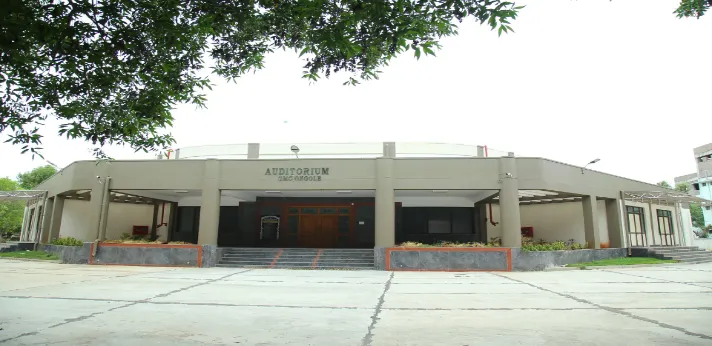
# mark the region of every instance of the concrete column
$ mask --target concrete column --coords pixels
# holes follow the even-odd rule
[[[54,198],[48,198],[45,202],[43,209],[42,224],[42,228],[41,232],[40,243],[44,244],[48,243],[50,234],[51,217],[52,211],[53,213]]]
[[[383,142],[383,157],[386,158],[395,158],[397,154],[396,153],[396,143],[394,142]]]
[[[259,158],[260,148],[260,144],[258,143],[248,143],[248,147],[247,158],[250,159],[257,159]]]
[[[104,188],[102,196],[101,209],[99,228],[99,233],[98,240],[102,241],[106,240],[106,234],[108,223],[109,208],[111,200],[110,189],[111,181],[111,177],[105,177],[103,185]]]
[[[212,159],[208,159],[205,163],[202,192],[200,215],[199,225],[198,244],[203,245],[217,245],[218,239],[218,232],[220,208],[220,193],[219,186],[220,164],[218,160]]]
[[[27,203],[25,201],[25,207],[23,213],[23,221],[21,227],[20,237],[20,241],[22,241],[26,239],[27,235],[27,230],[30,222],[29,215],[30,208],[27,207]]]
[[[376,180],[375,203],[375,248],[391,247],[395,245],[395,194],[393,180],[393,160],[389,158],[380,158],[376,160]]]
[[[521,247],[521,224],[519,204],[517,167],[515,158],[512,155],[507,157],[502,157],[499,159],[500,165],[500,192],[499,196],[500,212],[500,223],[502,226],[502,235],[501,239],[503,247],[510,247],[517,248]]]
[[[605,201],[607,220],[609,240],[611,248],[623,248],[624,246],[625,229],[622,223],[621,214],[621,199],[610,199]]]
[[[88,228],[82,231],[83,235],[80,240],[100,239],[100,227],[102,211],[103,211],[102,204],[104,197],[105,185],[105,181],[108,176],[109,171],[108,166],[109,164],[105,162],[97,162],[95,171],[97,176],[96,180],[92,179],[90,201],[86,213],[88,220]]]
[[[40,213],[39,206],[40,208],[39,200],[36,200],[36,201],[33,208],[33,215],[31,223],[31,228],[29,232],[30,238],[26,240],[33,242],[37,241],[38,239],[37,235],[40,229],[40,226],[38,225],[40,218]]]
[[[588,247],[592,249],[600,249],[600,240],[598,216],[598,210],[596,196],[584,196],[582,200],[585,237],[586,242],[588,242]]]
[[[485,157],[485,153],[484,148],[483,146],[477,146],[477,157]]]
[[[58,195],[54,197],[54,198],[52,211],[49,230],[49,241],[53,240],[58,238],[60,233],[61,223],[65,198],[66,197]]]
[[[168,242],[172,241],[172,237],[173,229],[174,231],[176,225],[177,209],[178,203],[176,202],[171,202],[170,204],[169,202],[168,223],[166,238]]]
[[[150,235],[151,239],[156,239],[157,231],[158,215],[160,207],[160,204],[154,204],[153,214],[152,218],[152,222],[150,231]]]

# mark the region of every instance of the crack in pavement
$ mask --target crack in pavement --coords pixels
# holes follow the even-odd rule
[[[374,313],[371,317],[371,322],[368,327],[366,335],[362,338],[362,346],[369,346],[372,344],[373,332],[376,324],[380,319],[379,315],[380,315],[385,298],[386,294],[390,288],[395,272],[391,272],[390,276],[386,283],[383,291],[374,310]]]
[[[690,336],[694,336],[708,340],[712,340],[712,336],[689,331],[683,328],[668,324],[644,317],[636,315],[622,309],[609,307],[591,302],[591,301],[576,297],[572,295],[554,291],[523,281],[512,278],[496,273],[491,274],[501,277],[533,287],[543,291],[555,294],[582,303],[594,306],[602,310],[624,316],[637,320],[654,324],[660,327],[678,331]]]
[[[131,301],[126,304],[103,311],[92,313],[88,315],[81,316],[71,319],[67,319],[63,322],[32,332],[23,334],[10,338],[0,340],[0,344],[26,336],[35,335],[44,330],[59,327],[67,324],[81,321],[113,311],[129,307],[143,303],[153,303],[148,300],[169,296],[169,295],[187,290],[189,289],[219,281],[235,275],[251,271],[251,269],[248,269],[226,275],[216,279],[210,279],[203,282],[192,285],[179,289],[178,289],[151,297],[136,301]],[[125,277],[123,276],[115,276],[118,277]],[[131,276],[130,274],[125,276]]]
[[[705,288],[709,290],[704,292],[712,292],[712,288],[705,286],[687,282],[680,282],[657,278],[640,275],[632,274],[624,272],[616,271],[612,270],[600,269],[601,271],[618,274],[643,278],[662,281],[664,283],[672,283],[683,284],[691,286]],[[698,293],[696,292],[691,292],[694,293]],[[707,282],[703,282],[701,283],[705,283]]]
[[[325,306],[291,305],[259,304],[212,303],[202,302],[159,302],[143,300],[123,300],[107,299],[85,298],[45,297],[20,296],[0,296],[0,298],[17,299],[33,299],[56,300],[81,301],[108,302],[129,303],[134,305],[139,304],[164,305],[206,306],[223,307],[245,307],[268,308],[287,308],[310,309],[354,310],[372,310],[372,308],[349,306]],[[598,309],[597,307],[583,308],[409,308],[405,307],[401,308],[382,308],[380,310],[408,311],[412,310],[419,311],[486,311],[490,310],[495,311],[539,310],[544,311],[594,310]],[[698,310],[705,311],[712,310],[712,307],[678,307],[674,308],[658,307],[646,308],[648,307],[640,307],[636,308],[629,308],[625,310]]]
[[[91,278],[83,280],[67,282],[59,283],[54,283],[46,285],[27,287],[14,289],[1,291],[2,293],[23,290],[41,288],[45,288],[53,286],[59,286],[71,284],[78,284],[93,281],[109,280],[111,279],[128,277],[132,276],[136,276],[145,273],[128,273],[130,274],[111,276],[102,276],[98,279],[94,278]],[[170,269],[165,272],[171,271],[178,270],[176,269]],[[59,275],[64,275],[63,273]]]

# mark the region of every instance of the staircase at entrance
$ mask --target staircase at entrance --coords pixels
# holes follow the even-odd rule
[[[374,249],[313,249],[291,248],[224,248],[222,257],[217,266],[224,267],[261,268],[306,269],[374,269]]]
[[[668,260],[677,260],[686,263],[701,263],[712,262],[712,252],[701,249],[697,247],[672,246],[654,246],[646,248],[648,257],[653,257]]]

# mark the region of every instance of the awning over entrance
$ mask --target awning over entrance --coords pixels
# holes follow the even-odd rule
[[[0,201],[31,201],[42,197],[47,191],[41,190],[18,190],[16,191],[0,191]]]
[[[703,205],[712,205],[712,201],[687,194],[682,192],[670,191],[624,191],[624,196],[625,200],[648,203],[649,202],[659,204],[668,204],[672,205],[676,203],[695,203]]]

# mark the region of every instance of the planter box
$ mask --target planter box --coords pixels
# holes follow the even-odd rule
[[[84,243],[83,246],[72,246],[50,245],[41,245],[41,249],[42,251],[54,254],[58,256],[61,263],[74,264],[88,264],[90,255],[91,247],[92,243]]]
[[[626,257],[626,249],[618,248],[594,250],[589,249],[579,250],[547,251],[526,252],[516,248],[381,248],[375,250],[376,268],[383,270],[396,271],[534,271],[574,263],[587,262],[604,259]]]
[[[213,267],[219,259],[220,251],[216,246],[206,245],[152,244],[108,244],[100,243],[96,255],[92,255],[94,243],[88,242],[81,247],[52,245],[42,245],[42,251],[56,254],[60,259],[61,263],[76,264],[113,265],[154,266],[199,267]]]
[[[203,263],[203,247],[198,245],[146,244],[126,244],[100,243],[95,255],[89,257],[89,264],[100,265],[123,265],[156,266],[197,267],[201,267]],[[92,250],[95,244],[91,244]]]
[[[590,249],[572,250],[550,251],[536,251],[526,252],[519,249],[512,249],[513,271],[535,271],[568,264],[587,262],[599,260],[626,257],[627,255],[627,249],[623,248],[610,248],[606,249]]]
[[[382,269],[393,271],[511,271],[511,259],[512,253],[510,248],[469,248],[431,247],[429,248],[386,248],[383,258],[385,263]]]

